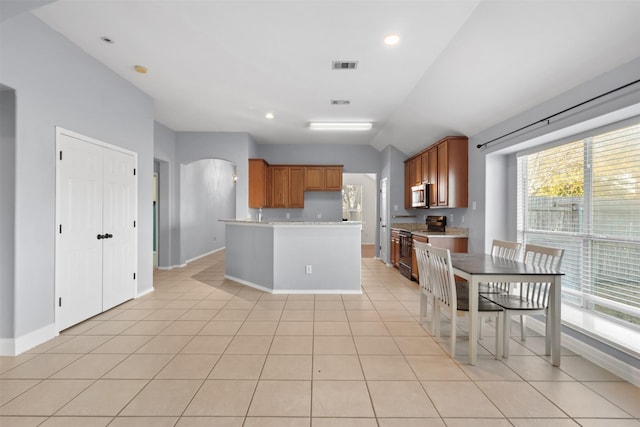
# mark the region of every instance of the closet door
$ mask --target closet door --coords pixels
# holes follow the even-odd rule
[[[61,330],[102,312],[102,240],[96,237],[102,233],[103,173],[103,148],[65,135],[60,135],[58,139],[57,182],[58,212],[56,264],[56,323]]]
[[[134,275],[135,271],[135,229],[134,221],[136,217],[135,208],[135,160],[132,155],[105,148],[103,159],[104,181],[103,206],[103,234],[107,234],[103,241],[103,258],[102,307],[103,311],[115,306],[134,297],[135,287]]]
[[[118,150],[98,141],[75,134],[58,131],[57,138],[58,161],[57,168],[56,199],[57,236],[56,245],[56,324],[59,330],[65,329],[130,299],[135,296],[135,275],[137,262],[135,221],[137,213],[136,197],[135,154]]]

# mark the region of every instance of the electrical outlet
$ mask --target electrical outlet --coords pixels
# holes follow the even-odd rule
[[[288,211],[286,214],[286,219],[290,219],[290,214]]]
[[[305,265],[305,273],[308,274],[312,274],[312,265]]]
[[[318,219],[321,219],[322,218],[322,214],[320,213],[318,213],[317,216]]]

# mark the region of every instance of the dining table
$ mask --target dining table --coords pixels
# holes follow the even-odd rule
[[[477,361],[479,330],[478,324],[479,320],[478,311],[479,283],[496,282],[523,283],[527,282],[544,283],[550,283],[548,317],[545,322],[548,322],[547,333],[545,337],[545,355],[551,355],[552,366],[560,366],[561,338],[561,278],[563,274],[557,270],[546,268],[482,253],[451,253],[451,260],[452,268],[455,275],[466,280],[469,288],[469,363],[474,366]]]

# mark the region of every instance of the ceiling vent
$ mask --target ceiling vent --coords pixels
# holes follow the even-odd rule
[[[349,105],[350,103],[350,101],[348,100],[330,100],[330,104],[333,105]]]
[[[332,61],[332,69],[335,70],[353,70],[357,68],[358,61]]]

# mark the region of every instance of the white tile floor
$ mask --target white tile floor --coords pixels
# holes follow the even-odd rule
[[[540,356],[544,338],[532,336],[523,344],[514,333],[511,358],[499,362],[493,358],[492,328],[486,326],[478,365],[470,366],[465,362],[466,338],[461,336],[455,360],[446,353],[447,341],[437,343],[416,319],[418,306],[417,285],[374,259],[362,259],[363,295],[271,295],[223,280],[224,253],[217,253],[177,270],[156,272],[154,279],[155,292],[122,305],[63,332],[60,336],[19,357],[3,357],[0,361],[0,426],[168,426],[353,427],[474,426],[640,426],[640,389],[565,350],[561,368],[552,368],[547,357]]]

